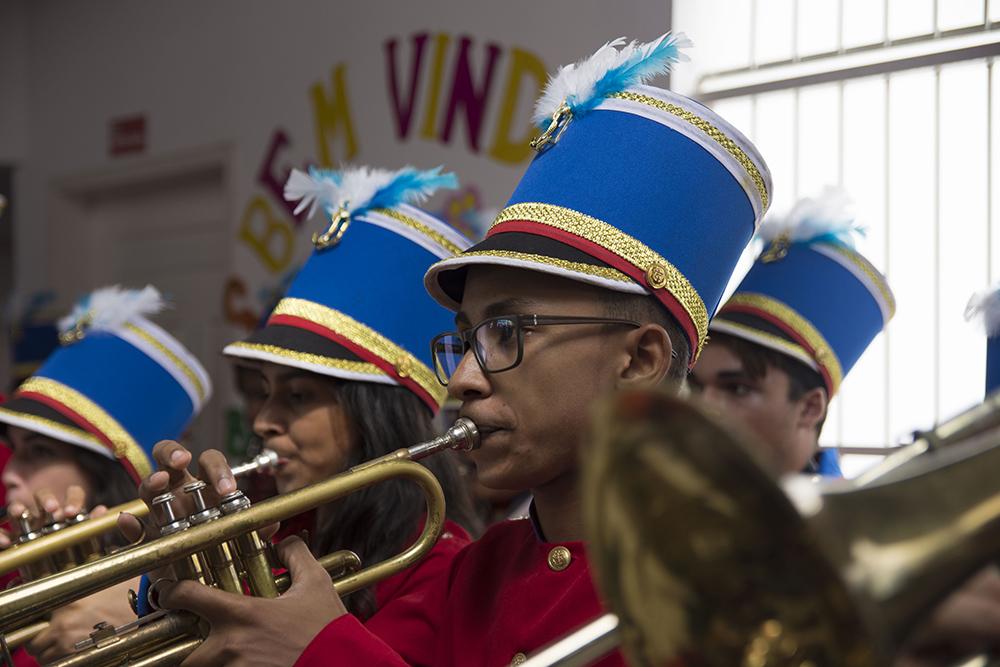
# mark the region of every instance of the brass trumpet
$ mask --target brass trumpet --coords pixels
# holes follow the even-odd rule
[[[432,549],[443,528],[445,516],[444,497],[440,484],[430,471],[415,461],[447,449],[471,450],[479,445],[479,433],[472,421],[462,418],[440,437],[361,464],[327,480],[259,503],[252,507],[240,491],[223,498],[218,512],[202,522],[195,517],[214,508],[200,508],[189,518],[173,516],[168,498],[157,503],[164,508],[163,537],[116,554],[0,593],[0,628],[4,634],[13,632],[61,606],[154,569],[172,565],[176,574],[229,588],[233,574],[257,596],[274,597],[280,593],[281,581],[275,581],[268,550],[256,530],[335,500],[367,486],[393,478],[409,479],[422,487],[427,503],[427,516],[422,533],[411,546],[391,558],[338,578],[333,585],[341,595],[369,586],[414,564]],[[169,650],[173,662],[149,664],[175,664],[199,645],[200,635],[178,634],[168,629],[169,638],[159,637],[156,650]],[[340,552],[323,559],[325,566],[350,558]],[[135,660],[134,653],[114,658]]]
[[[148,506],[140,499],[136,499],[109,509],[107,513],[97,518],[91,518],[84,512],[60,524],[51,524],[40,531],[22,530],[22,541],[0,552],[0,575],[24,568],[34,568],[42,576],[72,565],[81,564],[100,555],[96,550],[100,547],[87,548],[88,543],[116,528],[119,514],[130,513],[141,519],[148,514]],[[235,477],[276,468],[278,455],[269,449],[264,451],[245,463],[235,466],[232,470]],[[73,550],[82,548],[84,553],[74,555]],[[59,560],[64,564],[58,568]]]
[[[1000,554],[1000,487],[995,480],[1000,464],[1000,396],[923,436],[938,445],[862,487],[792,480],[783,491],[736,436],[702,411],[676,398],[635,392],[615,399],[599,422],[584,474],[585,519],[599,587],[614,611],[535,655],[524,667],[584,665],[620,645],[632,665],[665,665],[674,660],[711,667],[881,667],[895,655],[918,623],[948,594]]]
[[[25,582],[101,558],[103,549],[98,537],[117,528],[117,521],[120,513],[130,513],[141,519],[148,514],[148,508],[141,498],[116,506],[100,517],[92,518],[86,513],[81,513],[65,522],[51,522],[40,531],[31,530],[27,514],[18,518],[21,523],[21,541],[0,553],[0,575],[19,569]],[[272,469],[277,466],[279,456],[274,452],[266,449],[248,461],[232,468],[233,475],[238,478],[248,474]],[[41,619],[2,637],[7,650],[13,650],[32,640],[37,634],[48,628],[48,621]]]

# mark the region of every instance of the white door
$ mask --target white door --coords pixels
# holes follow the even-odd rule
[[[130,175],[98,179],[101,182],[75,188],[50,228],[50,280],[60,296],[70,301],[94,288],[112,284],[138,288],[153,283],[172,305],[154,320],[174,335],[202,361],[218,393],[221,385],[229,383],[229,371],[220,354],[226,342],[222,311],[222,288],[230,267],[230,248],[223,166],[199,165],[195,168],[145,170],[140,178]],[[221,411],[222,402],[215,398],[207,405],[191,430],[188,441],[195,450],[221,446],[224,426]]]

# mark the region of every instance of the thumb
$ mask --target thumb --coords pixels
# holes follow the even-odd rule
[[[160,608],[171,610],[176,609],[187,610],[207,620],[213,628],[227,622],[239,622],[245,601],[243,596],[216,589],[191,580],[182,580],[174,583],[163,583],[159,592],[158,601]]]
[[[135,515],[125,512],[121,512],[118,517],[117,524],[120,532],[129,542],[134,543],[143,538],[145,531],[142,523]]]
[[[303,540],[296,536],[285,539],[277,545],[277,552],[280,560],[288,569],[292,581],[290,590],[307,587],[311,589],[318,586],[330,586],[330,577],[326,571],[313,555]]]

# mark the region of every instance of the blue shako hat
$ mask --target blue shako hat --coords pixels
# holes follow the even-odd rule
[[[770,218],[760,232],[765,246],[739,286],[719,311],[710,327],[711,331],[735,336],[791,356],[819,373],[823,378],[830,398],[836,393],[843,379],[872,341],[887,325],[895,310],[894,297],[884,277],[854,247],[854,235],[861,231],[848,211],[849,200],[842,191],[828,188],[819,197],[802,199],[785,218]]]
[[[292,172],[285,187],[285,199],[301,201],[296,212],[309,208],[310,216],[321,208],[329,221],[324,232],[313,235],[314,250],[268,318],[266,325],[243,341],[228,345],[223,352],[230,356],[262,360],[348,380],[400,385],[412,391],[436,414],[447,394],[435,378],[428,344],[433,335],[452,325],[450,313],[433,302],[423,289],[421,279],[432,262],[453,256],[468,247],[469,241],[450,226],[410,204],[419,204],[438,189],[458,187],[454,173],[441,174],[441,167],[423,172],[410,167],[395,171],[359,167],[337,171],[314,169]]]
[[[682,58],[678,48],[687,44],[685,37],[665,35],[647,44],[612,41],[581,62],[563,67],[552,77],[536,107],[535,119],[543,133],[532,144],[538,151],[505,207],[499,212],[484,240],[456,257],[435,264],[424,279],[428,290],[439,302],[455,311],[461,300],[468,266],[487,264],[517,267],[564,277],[620,292],[654,296],[677,320],[690,343],[692,363],[707,338],[708,325],[741,254],[771,201],[771,176],[759,153],[742,134],[707,107],[686,97],[643,84]]]
[[[966,320],[977,319],[981,321],[987,336],[985,393],[986,397],[1000,388],[1000,284],[973,295],[966,309]]]
[[[0,406],[0,422],[34,431],[120,461],[137,482],[151,473],[151,448],[162,439],[178,439],[211,395],[211,382],[204,368],[189,350],[163,329],[146,318],[165,307],[159,293],[152,285],[140,290],[124,290],[116,286],[96,290],[78,303],[69,315],[59,321],[61,347],[51,354],[40,368],[18,387],[11,400]]]

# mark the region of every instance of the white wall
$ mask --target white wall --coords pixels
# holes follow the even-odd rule
[[[224,0],[208,3],[192,0],[164,3],[138,3],[115,0],[85,3],[45,0],[13,5],[22,21],[26,12],[28,96],[0,118],[12,117],[14,127],[22,126],[25,106],[30,112],[26,187],[33,214],[22,229],[28,258],[41,257],[48,185],[67,175],[84,173],[124,161],[109,158],[106,149],[107,123],[111,117],[143,111],[149,118],[149,155],[155,156],[227,141],[233,148],[232,199],[237,210],[244,204],[273,129],[280,124],[293,138],[286,163],[293,164],[315,158],[309,87],[321,81],[328,90],[332,66],[347,62],[351,104],[361,143],[355,161],[392,165],[421,157],[425,165],[456,157],[453,148],[418,139],[400,146],[394,137],[388,109],[382,44],[387,37],[399,36],[405,54],[409,35],[419,29],[474,37],[473,53],[480,57],[483,43],[491,39],[504,48],[521,47],[539,54],[549,68],[584,56],[605,40],[623,34],[652,38],[668,25],[666,2],[535,2],[530,0],[472,3],[457,0],[342,3],[317,0],[286,2]],[[481,156],[466,156],[458,166],[467,180],[490,184],[496,194],[495,207],[514,182],[521,166],[502,165]],[[24,276],[24,288],[46,284],[44,266],[31,260]],[[493,96],[499,96],[505,68],[503,61],[497,67]],[[464,125],[458,123],[452,145],[463,135]],[[484,126],[493,128],[489,115]]]
[[[28,111],[27,89],[28,79],[28,21],[27,2],[23,0],[7,0],[0,4],[0,163],[16,162],[24,158],[28,149],[27,131]]]
[[[247,307],[260,307],[259,293],[283,276],[238,234],[253,201],[264,201],[279,224],[293,223],[280,202],[256,180],[275,130],[281,127],[292,141],[280,153],[277,172],[319,160],[311,88],[317,84],[330,96],[333,68],[343,64],[358,150],[351,162],[392,167],[409,163],[428,167],[443,163],[481,191],[483,208],[501,207],[526,162],[512,164],[490,157],[516,49],[535,55],[547,71],[587,55],[603,43],[621,35],[650,40],[669,28],[668,0],[609,2],[605,0],[506,0],[494,3],[459,0],[336,2],[328,0],[180,0],[161,2],[39,0],[0,3],[0,84],[13,92],[0,91],[0,160],[13,153],[19,165],[18,287],[25,294],[72,279],[74,267],[52,259],[49,240],[56,223],[65,225],[66,207],[58,198],[66,183],[145,166],[162,158],[222,146],[229,156],[226,176],[233,275],[247,284]],[[477,84],[491,43],[499,48],[478,154],[467,146],[465,118],[457,120],[450,142],[420,136],[430,96],[435,35],[449,35],[435,126],[440,128],[460,37],[471,36],[471,68]],[[413,33],[430,32],[411,134],[404,143],[397,140],[389,90],[385,42],[395,37],[402,86],[409,84]],[[136,113],[147,115],[149,147],[141,157],[111,158],[107,151],[109,119]],[[525,136],[535,91],[529,77],[516,92],[510,137]],[[303,257],[309,253],[308,235],[315,223],[295,232],[294,256]],[[343,141],[331,141],[331,163],[345,159]]]

